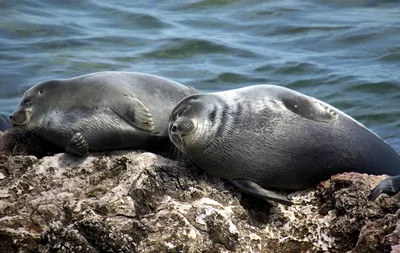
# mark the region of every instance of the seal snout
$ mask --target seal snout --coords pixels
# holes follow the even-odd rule
[[[176,133],[177,131],[177,127],[174,123],[174,125],[172,125],[171,130],[172,133]]]
[[[27,111],[23,110],[18,110],[14,112],[10,115],[10,121],[13,126],[19,126],[26,125],[28,121],[28,115]]]
[[[183,140],[181,135],[178,131],[178,127],[176,122],[174,122],[169,129],[169,136],[171,141],[180,149],[182,149]]]
[[[169,130],[169,134],[170,138],[175,139],[173,138],[177,138],[181,139],[181,134],[179,130],[179,126],[178,126],[177,122],[175,122],[170,126]]]
[[[170,129],[171,132],[178,135],[186,135],[194,131],[195,129],[195,125],[192,120],[186,119],[179,119],[173,123]]]
[[[184,118],[178,118],[178,119],[172,122],[169,128],[169,135],[172,142],[178,147],[182,150],[184,145],[185,145],[185,137],[187,137],[187,135],[192,133],[195,129],[196,128],[194,123],[192,120]]]

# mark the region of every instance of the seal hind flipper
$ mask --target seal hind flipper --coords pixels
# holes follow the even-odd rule
[[[261,198],[267,200],[275,201],[276,202],[287,205],[291,205],[294,203],[285,196],[277,193],[273,191],[267,190],[262,187],[258,184],[250,180],[242,179],[238,179],[240,180],[232,180],[231,183],[236,186],[240,190],[250,195]]]
[[[89,153],[89,146],[87,142],[81,133],[75,133],[69,142],[65,149],[67,151],[66,152],[74,154],[81,156],[87,156]]]
[[[371,192],[369,196],[369,199],[373,201],[380,195],[383,193],[387,194],[391,196],[399,192],[400,190],[400,175],[396,176],[393,176],[385,179],[378,184]]]
[[[282,97],[281,100],[284,106],[289,110],[301,116],[311,120],[327,122],[336,119],[338,116],[337,112],[332,107],[317,100],[306,96],[293,95],[291,93],[290,95]]]
[[[120,99],[113,101],[113,105],[111,106],[111,110],[128,123],[133,126],[146,131],[150,131],[154,130],[154,124],[152,116],[149,110],[145,107],[141,101],[135,98],[125,95],[125,99]]]

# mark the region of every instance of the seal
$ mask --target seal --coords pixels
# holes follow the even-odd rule
[[[313,187],[319,182],[327,179],[332,175],[345,172],[357,172],[362,173],[400,175],[400,156],[391,146],[354,119],[337,109],[319,100],[287,88],[271,85],[257,85],[243,88],[213,93],[192,95],[179,102],[172,112],[168,126],[170,139],[176,147],[190,158],[194,164],[207,172],[226,179],[245,193],[261,198],[285,204],[292,204],[291,200],[275,190],[300,190]],[[397,177],[390,177],[388,181],[377,186],[371,195],[371,199],[376,198],[381,192],[392,193],[399,189],[400,183]],[[396,187],[390,187],[391,183]]]
[[[11,127],[11,125],[8,119],[8,117],[3,114],[0,114],[0,131],[3,131]]]
[[[50,80],[35,85],[25,93],[18,107],[10,116],[12,125],[29,130],[36,134],[65,149],[67,152],[82,156],[87,156],[90,150],[106,150],[130,148],[151,150],[158,147],[168,145],[169,141],[168,134],[168,121],[171,111],[178,102],[185,97],[198,92],[194,89],[164,78],[149,74],[130,72],[109,72],[99,72],[62,80]]]

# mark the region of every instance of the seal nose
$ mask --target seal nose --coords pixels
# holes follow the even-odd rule
[[[11,121],[13,117],[12,115],[12,113],[9,117]]]
[[[177,129],[176,125],[174,125],[171,127],[171,131],[175,133],[176,133]]]

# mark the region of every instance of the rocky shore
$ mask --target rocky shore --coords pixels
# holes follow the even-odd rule
[[[348,252],[400,252],[400,194],[390,197],[383,195],[373,202],[367,200],[370,190],[385,177],[353,173],[337,175],[310,190],[290,194],[296,205],[288,206],[267,202],[242,194],[227,182],[207,174],[191,165],[189,161],[175,161],[150,152],[129,150],[97,153],[92,153],[89,157],[83,158],[61,153],[45,141],[16,129],[10,129],[0,133],[0,252]]]

